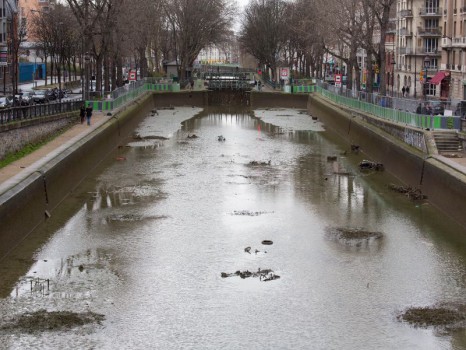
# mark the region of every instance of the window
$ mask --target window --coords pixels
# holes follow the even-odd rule
[[[438,39],[436,38],[428,38],[424,39],[425,52],[428,53],[436,53],[438,50]]]
[[[426,19],[425,22],[425,29],[434,29],[438,28],[439,24],[439,23],[438,19]]]
[[[431,84],[427,83],[426,85],[425,83],[426,91],[426,95],[431,96],[435,96],[436,94],[436,86],[435,84]]]

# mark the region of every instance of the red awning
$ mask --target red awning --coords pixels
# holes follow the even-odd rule
[[[447,75],[448,74],[444,71],[438,71],[434,76],[428,83],[438,85]]]

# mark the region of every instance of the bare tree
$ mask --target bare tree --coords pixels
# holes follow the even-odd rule
[[[163,4],[164,12],[167,18],[173,38],[175,56],[179,65],[179,75],[180,79],[185,79],[187,67],[191,67],[201,50],[209,45],[221,42],[230,28],[232,21],[235,8],[229,0],[199,0],[195,1],[187,0],[164,0]]]
[[[363,0],[367,2],[367,6],[371,9],[373,15],[377,21],[380,34],[380,39],[378,42],[378,48],[376,57],[376,61],[378,65],[380,73],[380,94],[385,96],[386,92],[386,85],[385,81],[386,75],[385,73],[386,69],[386,59],[385,40],[389,27],[390,15],[393,8],[396,3],[395,0]]]
[[[242,24],[242,29],[240,35],[240,41],[244,50],[259,60],[260,64],[264,64],[271,69],[272,79],[275,79],[275,72],[280,56],[288,42],[289,38],[286,31],[287,25],[287,19],[285,14],[289,5],[283,0],[251,0],[244,13]]]

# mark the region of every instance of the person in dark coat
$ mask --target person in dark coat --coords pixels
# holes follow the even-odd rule
[[[82,104],[80,108],[80,120],[81,124],[83,124],[86,116],[86,109],[84,104]]]
[[[88,106],[85,111],[86,111],[87,125],[90,126],[91,124],[91,119],[93,110],[91,105],[89,102]]]

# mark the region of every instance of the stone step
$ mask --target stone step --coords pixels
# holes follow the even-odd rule
[[[458,136],[457,132],[434,132],[433,135],[437,148],[440,153],[445,152],[455,152],[462,151],[462,143]]]

